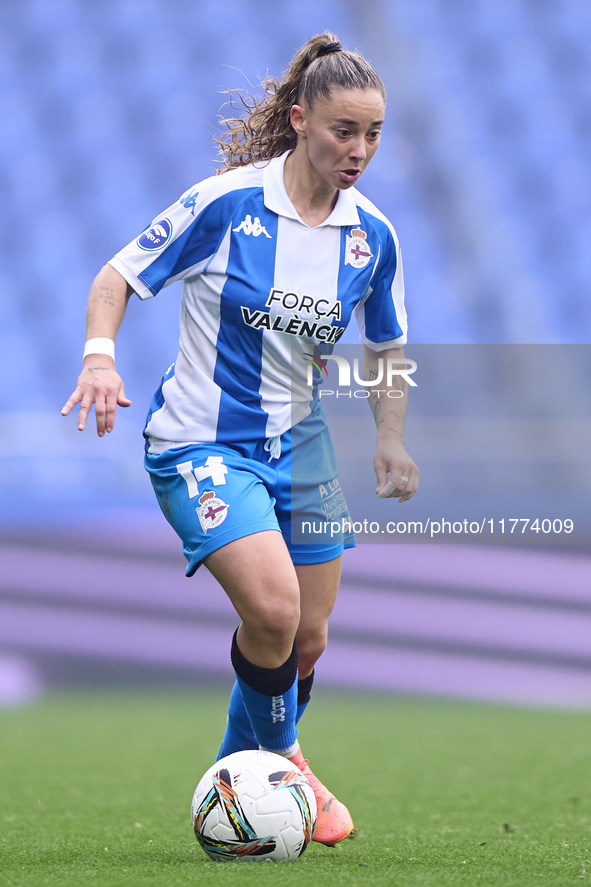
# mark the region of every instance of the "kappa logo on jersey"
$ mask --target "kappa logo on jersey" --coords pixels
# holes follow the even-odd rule
[[[151,227],[141,234],[137,241],[138,246],[145,251],[154,251],[162,249],[169,243],[172,237],[173,227],[169,219],[164,218],[156,222]]]
[[[236,233],[241,231],[247,235],[252,235],[255,237],[259,237],[262,233],[269,239],[273,238],[268,233],[265,228],[261,223],[259,217],[255,216],[254,223],[250,214],[247,214],[244,220],[235,228],[231,230]]]
[[[229,505],[222,500],[215,496],[215,492],[209,491],[203,494],[199,499],[200,506],[196,509],[197,515],[204,533],[220,525],[226,518]]]
[[[195,211],[196,199],[200,194],[194,186],[182,195],[179,201],[186,209],[190,209],[193,216],[195,215]]]
[[[366,266],[373,255],[366,239],[368,234],[359,228],[351,229],[351,236],[346,235],[345,261],[345,265],[350,264],[356,269],[360,269]]]

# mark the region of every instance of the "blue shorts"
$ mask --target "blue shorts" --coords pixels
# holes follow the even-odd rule
[[[186,574],[191,576],[209,554],[236,539],[267,530],[278,530],[282,533],[294,564],[322,563],[337,558],[345,548],[355,547],[355,536],[347,525],[351,518],[337,478],[336,461],[323,409],[317,406],[307,418],[279,437],[226,445],[215,443],[192,444],[168,450],[158,455],[146,454],[145,461],[160,506],[166,518],[181,539],[188,563]]]

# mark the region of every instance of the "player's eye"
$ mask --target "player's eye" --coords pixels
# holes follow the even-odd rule
[[[368,138],[371,140],[376,140],[380,137],[381,133],[381,131],[380,130],[376,130],[369,133],[368,134]]]
[[[337,131],[340,138],[346,138],[351,135],[350,131],[346,129],[340,129]]]

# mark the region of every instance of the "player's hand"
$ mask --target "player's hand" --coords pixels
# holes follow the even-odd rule
[[[398,498],[401,503],[412,498],[418,489],[419,471],[416,465],[405,449],[401,437],[397,436],[379,439],[374,458],[374,467],[377,481],[376,494],[381,498]]]
[[[114,362],[108,355],[89,355],[85,360],[84,368],[78,379],[76,389],[64,406],[61,412],[64,416],[68,415],[75,405],[80,403],[78,426],[80,432],[85,429],[89,411],[94,403],[95,409],[97,433],[99,437],[112,431],[114,426],[117,406],[126,407],[131,406],[131,401],[126,397],[123,382],[116,370]]]

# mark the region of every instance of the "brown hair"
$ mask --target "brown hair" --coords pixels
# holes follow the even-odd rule
[[[219,148],[224,164],[217,173],[259,161],[267,161],[295,147],[298,138],[290,122],[291,107],[295,104],[311,106],[317,98],[327,99],[333,88],[352,89],[378,89],[385,101],[386,95],[383,83],[371,65],[360,53],[344,50],[336,36],[327,31],[313,37],[297,51],[280,81],[272,77],[262,80],[263,95],[258,99],[247,91],[236,89],[226,90],[232,97],[228,104],[233,105],[233,98],[247,111],[246,116],[222,118],[220,122],[228,130],[219,138],[213,138]]]

